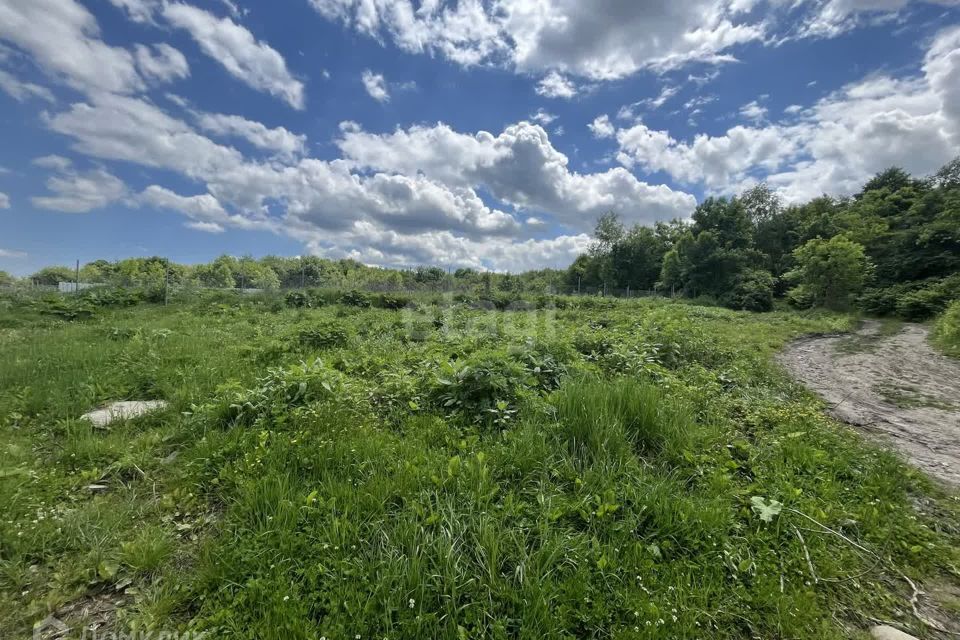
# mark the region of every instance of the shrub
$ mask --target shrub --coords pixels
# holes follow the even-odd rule
[[[530,382],[523,367],[500,356],[473,358],[467,363],[449,363],[442,368],[431,389],[431,399],[437,407],[477,423],[488,421],[501,402],[511,405],[516,403]]]
[[[374,305],[379,308],[393,310],[399,310],[408,306],[412,303],[412,299],[408,296],[398,294],[382,293],[377,295],[374,301]]]
[[[797,309],[803,310],[812,308],[815,302],[813,294],[802,284],[789,290],[786,295],[786,300],[789,305]]]
[[[326,349],[347,346],[352,333],[343,325],[334,321],[327,321],[316,325],[301,329],[297,335],[297,341],[304,347],[312,349]]]
[[[284,302],[287,307],[294,308],[303,308],[312,306],[309,296],[305,292],[297,291],[289,291],[285,297]]]
[[[735,286],[726,305],[734,309],[758,312],[765,312],[773,309],[773,297],[774,281],[773,277],[769,272],[761,270],[751,270],[742,275]]]
[[[937,322],[934,331],[934,337],[937,342],[948,354],[960,357],[960,300],[955,300],[947,309]]]
[[[341,294],[339,301],[340,303],[348,306],[352,306],[360,308],[368,308],[372,305],[370,295],[358,290],[352,290]]]

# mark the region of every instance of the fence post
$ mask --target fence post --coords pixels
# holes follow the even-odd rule
[[[78,296],[80,291],[79,283],[79,279],[80,267],[79,260],[76,261],[75,284],[75,292]]]

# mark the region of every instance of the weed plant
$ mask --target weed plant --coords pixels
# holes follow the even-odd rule
[[[563,299],[560,305],[534,300],[523,311],[467,299],[413,300],[350,293],[339,299],[307,293],[294,297],[214,295],[169,304],[93,304],[90,315],[47,313],[43,303],[15,300],[0,306],[0,637],[29,637],[31,625],[52,612],[80,626],[84,602],[102,604],[101,630],[204,631],[218,638],[821,638],[860,637],[873,619],[890,620],[921,635],[928,632],[911,614],[909,578],[925,586],[960,582],[960,521],[956,497],[824,415],[820,403],[773,364],[772,355],[787,341],[804,333],[846,330],[850,317],[809,312],[755,314],[656,300]],[[167,410],[97,429],[78,416],[111,400],[167,399]]]

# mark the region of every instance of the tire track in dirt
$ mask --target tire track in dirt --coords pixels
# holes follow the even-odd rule
[[[910,462],[955,488],[960,487],[960,362],[937,353],[927,342],[927,327],[907,323],[896,335],[882,335],[880,322],[866,321],[855,334],[840,336],[813,336],[794,341],[778,356],[778,360],[793,376],[820,395],[828,405],[828,412],[834,417],[856,427],[868,436],[896,449]]]

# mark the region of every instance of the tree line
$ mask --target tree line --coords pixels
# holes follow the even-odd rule
[[[314,288],[394,290],[473,290],[516,294],[527,293],[540,293],[563,286],[564,271],[548,269],[524,272],[517,274],[488,272],[465,268],[447,271],[435,266],[422,266],[403,270],[372,267],[351,259],[332,260],[313,256],[291,257],[267,256],[261,259],[223,255],[208,263],[192,265],[179,264],[162,257],[132,258],[116,261],[97,260],[83,265],[79,272],[79,282],[148,289],[162,289],[169,286],[188,287],[263,289]],[[44,267],[20,282],[43,286],[54,286],[61,282],[74,282],[77,278],[76,269],[66,266]],[[0,271],[0,285],[12,285],[18,281],[14,278]]]
[[[689,219],[626,227],[614,212],[597,220],[592,246],[565,270],[548,269],[511,274],[461,268],[451,273],[432,265],[400,270],[372,267],[350,259],[334,260],[316,257],[219,257],[209,263],[185,266],[161,257],[89,262],[80,269],[80,282],[144,288],[175,286],[270,289],[315,287],[347,289],[416,290],[468,290],[516,294],[577,291],[656,290],[662,294],[699,298],[739,309],[766,311],[780,298],[799,308],[819,306],[841,309],[856,307],[877,315],[896,315],[916,321],[938,314],[954,299],[960,298],[960,157],[927,178],[917,178],[896,167],[875,175],[853,197],[822,196],[801,204],[786,205],[763,183],[735,197],[707,197]],[[42,286],[75,281],[75,269],[53,265],[31,275],[25,280]],[[14,284],[16,279],[0,271],[0,285]]]
[[[775,298],[783,298],[796,307],[860,308],[873,314],[895,314],[910,320],[931,318],[960,296],[960,157],[927,178],[916,178],[899,168],[890,168],[875,175],[852,197],[821,196],[805,203],[788,206],[764,183],[737,196],[706,198],[689,219],[626,228],[614,212],[603,216],[597,221],[591,250],[577,258],[567,271],[567,283],[593,287],[655,289],[693,298],[704,296],[732,308],[764,311],[773,308]]]

